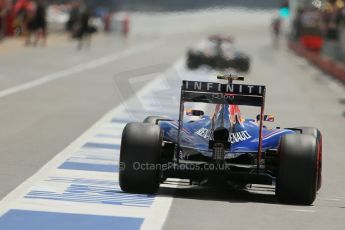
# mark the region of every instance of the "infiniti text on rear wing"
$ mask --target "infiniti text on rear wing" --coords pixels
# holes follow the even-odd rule
[[[183,81],[181,92],[181,98],[183,102],[200,102],[204,103],[225,104],[245,105],[254,106],[263,106],[266,89],[265,86],[257,85],[231,84],[224,84],[211,82],[191,81]]]

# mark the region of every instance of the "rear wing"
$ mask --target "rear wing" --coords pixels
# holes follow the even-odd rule
[[[228,104],[241,105],[258,106],[262,107],[264,105],[264,101],[266,89],[266,87],[261,85],[230,84],[224,84],[212,82],[190,81],[183,81],[181,91],[181,102],[197,102],[219,104]]]
[[[181,131],[183,128],[184,102],[197,102],[219,104],[232,104],[239,105],[260,106],[260,118],[259,123],[260,127],[259,132],[259,140],[257,162],[257,170],[260,169],[262,151],[263,131],[263,118],[265,103],[265,99],[266,87],[261,85],[232,84],[232,80],[243,80],[243,78],[241,77],[229,75],[230,76],[218,76],[218,79],[228,80],[229,84],[224,84],[211,82],[191,81],[183,81],[181,89],[181,94],[180,109],[178,127],[178,137],[177,148],[180,149],[181,135]],[[176,154],[176,159],[179,159]],[[178,154],[179,150],[175,153]]]

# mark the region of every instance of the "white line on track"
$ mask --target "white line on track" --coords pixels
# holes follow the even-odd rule
[[[142,225],[142,229],[161,229],[168,215],[169,210],[173,200],[173,196],[165,196],[157,195],[151,207],[143,213],[142,208],[107,207],[108,209],[100,208],[95,204],[85,204],[73,205],[73,209],[65,210],[66,202],[51,201],[37,205],[37,203],[25,198],[25,195],[32,190],[33,186],[39,186],[41,182],[45,181],[48,175],[59,175],[65,171],[68,175],[81,174],[81,172],[72,172],[68,170],[56,169],[68,159],[76,154],[86,142],[90,141],[107,123],[107,127],[110,121],[124,112],[126,108],[126,104],[132,100],[137,96],[145,96],[150,95],[151,98],[155,92],[151,90],[159,88],[164,80],[161,78],[156,78],[151,83],[145,86],[138,92],[130,98],[107,114],[80,137],[64,150],[58,154],[35,174],[20,185],[0,201],[0,217],[9,210],[15,208],[25,210],[40,210],[53,212],[63,210],[67,213],[77,213],[94,214],[115,216],[136,216],[140,217],[144,215],[145,219]],[[65,72],[54,75],[33,84],[22,88],[18,88],[8,92],[7,95],[22,91],[60,78],[66,77],[74,73],[83,71],[87,68],[90,69],[110,62],[124,56],[129,55],[130,49],[120,55],[111,55],[97,60],[84,66],[75,67]],[[180,60],[173,66],[174,72],[180,73],[184,65],[184,61]],[[195,73],[190,74],[186,72],[176,76],[183,76],[187,78],[196,79]],[[140,49],[145,50],[155,46],[154,45],[145,45]],[[112,177],[117,175],[104,173],[104,175],[108,175]],[[0,94],[0,98],[6,96],[5,94]],[[178,77],[174,80],[181,82]],[[93,173],[92,175],[99,176],[98,174]],[[112,129],[119,129],[117,126]],[[171,185],[174,187],[179,185]]]
[[[68,77],[72,75],[92,69],[96,68],[103,65],[108,64],[114,61],[116,61],[122,58],[128,57],[134,54],[152,49],[157,46],[161,42],[157,41],[155,42],[151,42],[129,48],[121,52],[115,53],[84,63],[53,73],[43,76],[35,80],[19,85],[0,91],[0,98],[12,95],[32,88],[37,87],[50,82],[56,80]]]
[[[57,168],[69,158],[75,155],[78,150],[87,142],[91,140],[98,133],[101,128],[115,117],[125,111],[125,107],[123,103],[111,111],[98,121],[92,127],[65,149],[58,154],[35,174],[20,185],[0,201],[0,217],[9,210],[14,208],[25,210],[35,210],[37,209],[52,212],[65,208],[66,202],[49,201],[49,203],[54,205],[40,205],[38,208],[36,203],[29,202],[29,200],[24,198],[33,187],[47,178],[47,175],[55,175]],[[173,198],[170,196],[163,197],[158,195],[154,200],[151,208],[143,210],[142,208],[138,207],[134,208],[118,207],[105,207],[100,210],[98,205],[92,204],[79,204],[74,206],[68,210],[64,210],[64,212],[69,213],[100,214],[98,215],[123,216],[142,217],[144,214],[146,217],[142,226],[143,229],[161,229],[168,214]],[[154,78],[157,79],[145,86],[136,95],[142,95],[151,94],[152,87],[156,87],[161,83],[160,79]],[[74,172],[59,169],[59,173],[66,171],[67,175],[76,174],[80,176],[81,172]],[[132,100],[136,97],[134,94],[128,101]],[[116,175],[111,174],[111,178]]]
[[[331,201],[341,201],[341,199],[335,198],[327,198],[324,200]]]
[[[97,122],[87,131],[82,135],[75,141],[60,153],[58,154],[35,174],[20,185],[14,190],[1,200],[0,204],[0,216],[10,209],[16,201],[25,196],[33,185],[38,182],[44,180],[49,173],[56,169],[60,165],[65,162],[67,158],[81,148],[90,137],[94,136],[98,130],[101,125],[110,120],[114,117],[114,114],[116,114],[124,108],[120,106],[114,109],[107,114]]]
[[[299,212],[310,213],[315,213],[316,211],[315,210],[301,209],[290,209],[292,210],[288,210],[291,211]]]

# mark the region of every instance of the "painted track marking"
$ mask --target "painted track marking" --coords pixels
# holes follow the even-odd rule
[[[35,80],[19,85],[0,91],[0,98],[6,97],[23,91],[43,85],[56,80],[68,77],[72,75],[96,68],[110,63],[118,60],[122,58],[128,57],[134,54],[152,49],[160,42],[156,41],[157,42],[151,42],[136,46],[117,53],[112,54],[84,63],[75,66],[67,69],[46,75],[39,78]]]
[[[118,183],[118,168],[119,146],[121,139],[121,132],[126,123],[132,120],[140,120],[137,115],[145,116],[168,112],[165,108],[169,107],[169,111],[177,116],[178,106],[175,100],[179,91],[178,87],[181,83],[181,76],[185,79],[195,79],[209,77],[211,72],[183,72],[185,60],[180,60],[169,70],[137,92],[125,102],[109,112],[79,138],[45,165],[34,175],[20,185],[3,199],[0,203],[0,229],[44,229],[48,228],[51,230],[60,229],[58,223],[62,221],[70,221],[63,230],[76,229],[94,229],[95,224],[99,225],[98,229],[108,229],[109,225],[104,225],[101,221],[118,226],[117,229],[161,229],[168,214],[173,198],[172,196],[148,196],[136,194],[127,194],[120,191]],[[88,227],[78,221],[81,218],[89,218],[91,222]],[[31,216],[30,226],[27,226],[27,216]],[[141,108],[137,111],[129,108],[137,108],[139,103]],[[51,222],[42,220],[43,216],[51,220]],[[176,185],[168,185],[172,190]],[[138,81],[142,80],[139,75]]]

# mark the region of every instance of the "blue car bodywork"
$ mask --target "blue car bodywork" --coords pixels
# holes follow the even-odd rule
[[[203,156],[211,158],[213,153],[209,146],[210,137],[212,137],[212,130],[218,127],[224,127],[231,131],[230,133],[229,140],[230,146],[226,150],[225,158],[228,159],[234,158],[244,154],[250,153],[254,155],[258,153],[259,139],[260,132],[259,131],[260,127],[257,121],[253,119],[249,119],[241,120],[233,116],[240,116],[237,114],[231,114],[231,108],[235,105],[225,105],[221,105],[219,109],[217,109],[212,117],[208,116],[202,116],[198,121],[189,121],[186,119],[183,124],[183,128],[181,131],[181,136],[180,143],[183,148],[193,149],[203,155]],[[295,133],[295,131],[287,129],[270,129],[264,126],[262,133],[263,137],[262,150],[264,152],[269,149],[277,149],[282,135],[291,134]],[[163,132],[164,140],[177,143],[178,135],[178,121],[162,121],[158,123]],[[231,120],[235,120],[236,121],[232,124]],[[188,156],[184,156],[183,158],[188,158]]]
[[[210,185],[227,183],[238,188],[245,188],[249,184],[257,184],[274,185],[277,198],[283,202],[296,202],[310,205],[315,199],[317,190],[321,188],[322,154],[322,134],[317,128],[310,127],[290,128],[283,129],[279,128],[272,129],[265,126],[263,122],[274,121],[273,115],[264,115],[266,86],[260,85],[233,84],[232,80],[243,80],[243,78],[231,76],[217,76],[221,80],[228,80],[228,84],[214,82],[182,81],[179,115],[178,120],[170,120],[164,117],[151,116],[146,118],[143,123],[137,122],[128,124],[124,129],[121,145],[120,162],[126,165],[119,175],[121,188],[126,192],[153,193],[157,191],[161,183],[170,178],[188,179],[191,184]],[[256,119],[244,119],[241,114],[240,105],[259,108],[260,112]],[[207,115],[201,110],[184,108],[189,103],[204,103],[208,104],[205,108],[211,115]],[[139,163],[142,167],[133,167]]]

